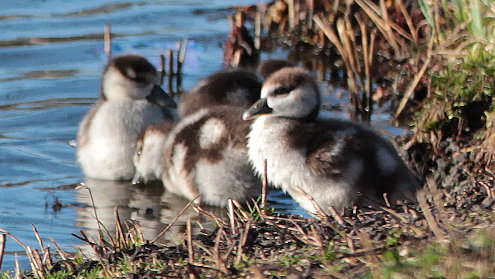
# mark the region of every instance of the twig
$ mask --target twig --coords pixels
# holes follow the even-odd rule
[[[263,214],[266,213],[267,199],[268,184],[267,169],[267,161],[266,158],[263,162],[263,171],[262,182],[261,209]]]
[[[311,202],[316,212],[313,212],[313,215],[314,213],[316,217],[326,220],[328,217],[328,216],[325,212],[314,199],[313,197],[312,197],[299,187],[297,186],[291,186],[291,188],[297,191]]]
[[[188,256],[188,260],[189,264],[193,264],[194,262],[194,252],[192,242],[192,230],[191,219],[189,218],[188,217],[186,226],[187,230],[187,238]]]
[[[227,275],[228,271],[228,270],[224,261],[220,253],[220,246],[221,238],[225,231],[221,228],[219,228],[218,232],[217,230],[217,235],[215,239],[215,243],[213,249],[214,260],[220,271]],[[230,251],[227,255],[233,250],[229,249]],[[234,247],[229,247],[232,248]]]
[[[97,213],[96,205],[95,204],[91,189],[85,183],[81,183],[74,189],[84,189],[88,190],[90,196],[91,202],[95,216],[95,218],[97,221],[98,229],[100,237],[102,237],[102,225]],[[110,235],[107,229],[105,227],[105,231],[106,231],[108,235]]]
[[[38,231],[36,226],[33,224],[32,223],[34,233],[37,240],[39,244],[41,250],[44,250],[44,247],[42,239]]]
[[[39,252],[35,249],[28,246],[26,251],[29,258],[32,269],[36,276],[40,278],[46,278],[44,274],[44,269],[43,265],[41,261],[41,257],[39,256]]]
[[[177,63],[176,84],[176,89],[177,93],[183,92],[182,91],[182,73],[183,65],[185,60],[188,43],[188,38],[184,38],[183,40],[179,42],[179,47],[177,55]]]
[[[111,26],[110,24],[106,24],[104,30],[104,48],[107,58],[110,59],[112,54],[112,50],[111,33]]]
[[[413,41],[416,45],[418,42],[418,30],[414,25],[411,17],[406,7],[402,1],[403,0],[397,0],[394,2],[398,5],[401,12],[405,19],[407,25],[409,29]]]
[[[321,249],[322,256],[326,256],[324,255],[325,253],[323,239],[321,236],[320,231],[313,225],[309,227],[311,228],[311,234],[317,247],[320,249]]]
[[[345,222],[333,206],[330,206],[329,209],[330,212],[334,218],[340,225],[345,226],[346,226],[346,223]]]
[[[53,264],[51,256],[50,247],[48,246],[43,249],[43,264],[44,266],[48,266],[49,268],[53,266]]]
[[[160,85],[163,85],[164,78],[166,74],[165,65],[165,57],[162,53],[160,56]]]
[[[187,204],[186,205],[178,214],[167,226],[167,227],[160,232],[151,242],[152,243],[156,242],[160,237],[164,234],[176,223],[178,219],[193,203],[193,202],[199,198],[199,195],[198,195]]]
[[[228,207],[229,217],[232,234],[237,234],[237,232],[235,224],[235,219],[233,206],[232,199],[229,199],[228,202]]]
[[[218,225],[219,226],[224,227],[228,225],[227,222],[226,222],[211,212],[206,211],[198,205],[192,204],[194,210],[203,215],[211,219],[217,223]]]
[[[114,213],[116,225],[116,242],[120,247],[125,246],[125,238],[123,226],[119,215],[117,206],[115,206],[114,209]]]
[[[426,190],[422,189],[418,191],[416,195],[420,206],[427,221],[427,222],[433,233],[439,240],[444,240],[445,233],[441,230],[436,221],[427,202],[426,197],[425,191]]]
[[[1,270],[5,247],[6,238],[6,234],[0,234],[0,270]]]
[[[391,204],[388,198],[388,193],[383,193],[383,198],[387,207],[391,208]]]
[[[442,202],[441,197],[442,193],[438,190],[437,185],[432,176],[428,176],[426,179],[428,187],[432,195],[434,203],[437,208],[439,212],[440,220],[447,220],[447,216]]]
[[[252,216],[247,213],[243,208],[243,207],[237,200],[233,200],[233,204],[237,207],[236,213],[241,214],[245,221],[246,220],[251,220],[252,218]],[[254,199],[252,202],[255,203]]]
[[[401,114],[406,106],[414,90],[419,83],[419,82],[428,68],[429,65],[431,61],[433,44],[433,41],[434,35],[430,40],[427,53],[427,57],[425,61],[425,62],[420,70],[415,76],[413,80],[406,91],[406,92],[402,98],[398,108],[395,114],[395,115],[396,120]]]
[[[167,73],[168,79],[168,93],[171,95],[173,95],[173,89],[172,82],[174,73],[173,69],[174,61],[174,54],[173,56],[174,51],[170,49],[167,50],[168,65],[168,69]]]
[[[188,44],[189,40],[188,38],[184,38],[182,42],[181,41],[179,49],[178,63],[181,67],[183,65],[185,61]]]
[[[26,250],[29,247],[23,243],[17,238],[11,234],[11,233],[6,230],[2,228],[0,228],[0,232],[1,232],[7,235],[17,242],[20,245]]]
[[[18,255],[19,254],[15,253],[15,269],[14,267],[15,273],[15,278],[18,279],[22,279],[22,274],[20,265],[18,257]]]
[[[248,221],[245,225],[244,230],[240,238],[240,242],[239,240],[238,245],[237,253],[235,261],[236,264],[239,264],[242,259],[243,252],[243,248],[246,243],[249,236],[249,232],[252,224],[252,220],[248,220]]]
[[[49,238],[52,243],[54,244],[56,249],[60,256],[63,260],[67,260],[66,253],[61,250],[58,244],[53,238]]]

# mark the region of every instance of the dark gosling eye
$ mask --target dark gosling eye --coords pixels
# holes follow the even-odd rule
[[[281,87],[276,88],[273,92],[274,95],[281,95],[290,93],[293,89],[294,88],[290,87],[283,86]]]
[[[135,82],[140,83],[144,83],[146,82],[146,78],[143,76],[136,76],[135,78],[131,78],[131,80],[133,80]]]

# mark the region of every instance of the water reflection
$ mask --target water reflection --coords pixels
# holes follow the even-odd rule
[[[100,226],[105,228],[113,237],[116,231],[116,221],[114,209],[117,208],[120,219],[124,222],[131,222],[138,225],[145,239],[151,240],[157,237],[181,212],[187,205],[189,201],[166,191],[160,182],[144,185],[134,185],[129,182],[110,181],[91,179],[87,178],[85,182],[86,188],[77,189],[77,202],[89,205],[77,210],[77,225],[83,228],[87,235],[98,239],[99,229],[97,218],[100,222]],[[193,208],[189,206],[177,219],[173,226],[163,235],[158,238],[157,243],[177,242],[184,238],[186,230],[186,223],[189,218],[193,223],[193,233],[197,232],[202,228],[213,229],[214,225],[211,220],[196,212]],[[226,218],[226,211],[222,208],[209,207],[204,209],[213,212],[217,217]]]

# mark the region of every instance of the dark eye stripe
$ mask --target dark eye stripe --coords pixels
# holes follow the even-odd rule
[[[274,96],[275,95],[279,95],[286,94],[290,93],[293,89],[292,87],[279,87],[277,88],[273,91]]]
[[[131,80],[132,80],[139,83],[144,83],[146,82],[146,78],[141,76],[136,76],[135,78],[131,78]]]

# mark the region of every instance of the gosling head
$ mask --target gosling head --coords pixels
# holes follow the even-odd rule
[[[301,68],[295,67],[287,67],[273,73],[264,83],[261,92],[261,98],[243,114],[243,120],[249,120],[255,118],[261,115],[266,115],[270,117],[280,117],[310,121],[315,120],[318,116],[320,104],[320,96],[318,87],[316,83],[307,71]]]
[[[159,76],[154,66],[147,60],[143,57],[136,55],[124,55],[113,58],[106,67],[103,75],[102,84],[102,90],[101,99],[112,101],[121,100],[147,100],[163,107],[176,107],[175,103],[171,97],[163,91],[159,84]]]

